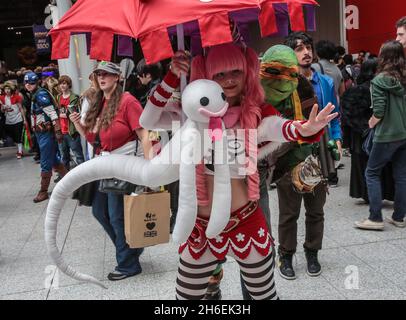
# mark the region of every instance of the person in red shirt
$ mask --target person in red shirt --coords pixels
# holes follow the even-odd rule
[[[80,135],[72,122],[68,117],[70,113],[79,111],[79,96],[75,94],[71,91],[72,85],[72,81],[70,77],[66,75],[62,75],[58,81],[61,94],[58,95],[56,99],[58,104],[59,113],[61,129],[63,135],[63,139],[59,146],[59,147],[63,162],[67,170],[70,170],[71,157],[70,156],[70,151],[71,149],[75,157],[75,160],[78,165],[84,162],[84,156],[81,143]]]
[[[18,149],[16,156],[20,160],[23,154],[22,138],[23,128],[25,123],[27,123],[24,110],[22,106],[22,102],[23,98],[20,94],[16,92],[16,88],[13,82],[7,81],[4,85],[4,89],[5,95],[0,96],[0,102],[1,110],[5,115],[5,131],[6,135],[10,136],[17,145]]]
[[[88,141],[94,145],[95,153],[102,155],[111,153],[128,154],[136,154],[138,143],[140,139],[145,158],[149,158],[151,147],[147,131],[140,126],[139,119],[143,110],[138,100],[128,93],[123,93],[119,83],[120,75],[120,67],[113,63],[101,61],[95,71],[100,89],[97,89],[96,98],[91,103],[83,124],[81,124],[81,115],[77,112],[73,112],[69,117],[81,135],[85,136]],[[126,242],[124,230],[124,205],[123,196],[111,193],[103,193],[96,191],[92,206],[93,214],[108,234],[115,245],[116,251],[117,266],[113,272],[109,273],[108,279],[112,281],[124,279],[138,274],[142,271],[139,258],[144,248],[131,249]]]

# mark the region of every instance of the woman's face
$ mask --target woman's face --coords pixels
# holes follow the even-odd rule
[[[236,70],[227,71],[218,73],[213,76],[213,81],[217,82],[222,88],[227,98],[234,98],[239,96],[242,94],[245,84],[245,79],[244,72],[241,70],[236,69]]]
[[[117,83],[120,76],[103,71],[98,71],[97,73],[96,71],[97,80],[101,90],[104,92],[108,92],[112,90]]]
[[[62,82],[59,86],[59,87],[61,91],[62,92],[66,92],[70,89],[68,83],[64,82]]]
[[[9,87],[5,87],[4,90],[5,94],[7,95],[11,95],[11,89]]]

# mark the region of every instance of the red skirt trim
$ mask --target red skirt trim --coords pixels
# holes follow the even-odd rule
[[[179,247],[180,255],[185,249],[189,250],[192,257],[197,261],[208,249],[219,260],[223,260],[228,255],[231,249],[235,255],[241,259],[245,259],[250,253],[253,246],[261,256],[268,256],[270,249],[274,244],[273,239],[268,229],[263,213],[259,206],[256,204],[249,215],[245,219],[241,220],[235,228],[226,228],[226,232],[223,232],[215,238],[209,239],[205,236],[205,231],[207,227],[207,221],[199,218],[196,223],[195,227],[187,241]],[[239,209],[231,214],[230,222],[237,216],[241,216],[240,213],[246,210],[247,206],[252,206],[252,203],[249,204]]]

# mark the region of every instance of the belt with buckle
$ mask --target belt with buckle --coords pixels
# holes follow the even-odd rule
[[[33,129],[34,132],[40,132],[40,133],[52,131],[52,124],[49,122],[43,122],[34,126]]]

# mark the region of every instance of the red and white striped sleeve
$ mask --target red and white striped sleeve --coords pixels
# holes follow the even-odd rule
[[[168,72],[163,81],[159,84],[154,92],[151,96],[148,102],[149,103],[156,107],[160,107],[161,108],[165,106],[168,100],[179,85],[180,81],[178,77],[171,72]]]
[[[180,83],[180,79],[170,71],[166,75],[161,83],[157,87],[147,102],[143,112],[140,118],[140,123],[142,127],[148,129],[152,130],[156,129],[171,130],[173,121],[180,121],[181,116],[164,108],[167,104],[169,100],[174,92],[178,87]]]
[[[298,130],[293,124],[294,121],[282,118],[281,114],[272,106],[268,105],[263,109],[262,114],[263,118],[258,128],[258,144],[269,141],[276,142],[284,142],[301,141],[307,143],[314,143],[319,141],[321,137],[324,132],[324,130],[319,131],[318,133],[312,136],[308,137],[304,137],[300,134]],[[301,121],[302,124],[307,121]]]
[[[299,139],[298,133],[296,127],[294,127],[292,120],[288,120],[283,118],[279,115],[271,115],[262,119],[261,123],[258,128],[258,144],[266,141],[281,142],[285,142],[298,141]]]

